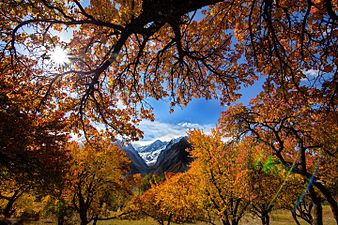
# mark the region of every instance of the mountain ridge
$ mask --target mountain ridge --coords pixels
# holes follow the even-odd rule
[[[148,145],[136,148],[136,150],[140,156],[145,162],[148,166],[152,166],[156,163],[157,159],[157,158],[161,152],[162,151],[165,149],[168,143],[169,142],[163,142],[159,140],[157,140],[152,143]]]
[[[150,152],[155,151],[155,150],[160,148],[164,146],[162,145],[166,145],[169,143],[164,141],[164,142],[160,140],[155,140],[155,141],[148,145],[137,147],[136,148],[134,147],[138,152]]]
[[[132,169],[131,174],[140,173],[143,175],[151,173],[158,174],[162,174],[165,172],[180,172],[188,170],[188,164],[193,160],[189,157],[189,153],[185,150],[188,148],[191,148],[191,146],[188,142],[187,137],[183,136],[172,140],[168,142],[157,140],[152,143],[148,145],[134,148],[136,147],[130,144],[122,146],[124,151],[125,151],[132,162]]]

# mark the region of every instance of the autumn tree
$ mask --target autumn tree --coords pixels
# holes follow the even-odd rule
[[[250,106],[246,107],[241,105],[231,107],[228,111],[224,112],[220,123],[226,133],[235,137],[251,136],[265,144],[270,149],[270,153],[276,156],[284,166],[293,172],[302,176],[305,183],[310,182],[309,191],[310,196],[315,206],[316,215],[315,224],[322,224],[322,196],[327,200],[332,210],[334,217],[337,218],[337,204],[332,187],[335,186],[337,179],[336,166],[337,168],[337,147],[333,140],[336,140],[337,132],[336,113],[324,108],[327,102],[318,89],[314,88],[302,87],[302,91],[303,95],[296,90],[292,90],[283,91],[282,89],[272,90],[267,86],[267,90],[263,92],[256,98],[252,100]],[[306,93],[310,93],[306,96],[302,96]],[[309,98],[311,94],[313,98]]]
[[[63,148],[68,138],[67,126],[68,128],[68,123],[64,116],[63,110],[55,110],[47,115],[42,115],[43,112],[55,107],[52,102],[39,107],[40,101],[35,89],[37,86],[31,82],[32,74],[31,69],[34,65],[33,61],[23,57],[20,61],[27,63],[14,68],[7,65],[10,60],[9,58],[3,58],[0,67],[1,74],[0,77],[0,166],[0,199],[3,207],[1,212],[6,218],[15,213],[17,202],[22,196],[51,194],[55,193],[62,182],[67,169],[68,152]]]
[[[239,147],[250,154],[249,158],[250,164],[249,162],[250,173],[249,177],[251,186],[250,191],[252,196],[250,204],[250,211],[256,216],[260,218],[263,225],[270,225],[270,214],[273,210],[286,209],[290,211],[297,210],[297,215],[293,211],[293,215],[306,219],[311,214],[311,210],[307,213],[303,207],[308,208],[308,201],[301,201],[304,203],[299,207],[295,207],[296,204],[304,189],[306,189],[306,185],[300,175],[291,173],[292,171],[284,166],[276,156],[272,155],[264,143],[255,141],[255,139],[251,137],[247,137],[242,139]]]
[[[200,199],[203,203],[206,210],[209,211],[221,220],[222,224],[227,225],[237,225],[244,214],[248,211],[251,199],[252,199],[249,180],[250,171],[248,154],[240,149],[235,143],[230,142],[226,143],[221,140],[221,134],[217,131],[213,131],[212,135],[207,135],[198,130],[190,133],[189,140],[192,145],[191,156],[196,159],[191,163],[189,172],[200,178],[200,183],[198,187],[200,190]]]
[[[275,197],[277,197],[276,195],[277,191],[282,184],[282,178],[278,166],[279,162],[268,155],[264,148],[261,144],[257,143],[252,139],[248,138],[244,138],[238,144],[238,148],[242,151],[247,152],[248,156],[247,160],[249,172],[248,178],[249,182],[248,188],[251,196],[249,210],[252,214],[260,218],[263,225],[267,225],[270,224],[270,215],[271,211],[278,208],[279,203]]]
[[[163,201],[159,200],[157,202],[156,197],[158,193],[159,193],[160,189],[159,185],[152,185],[152,187],[140,195],[135,196],[130,204],[128,208],[129,212],[129,218],[133,219],[137,219],[149,217],[154,219],[159,225],[165,225],[166,223],[169,225],[172,221],[173,214],[171,212],[165,211],[162,210],[163,205]]]
[[[10,57],[12,61],[5,64],[14,67],[21,64],[20,55],[27,55],[36,63],[33,69],[36,84],[45,84],[39,93],[46,96],[43,102],[50,101],[47,97],[63,95],[63,101],[58,102],[59,105],[68,104],[72,96],[74,107],[70,110],[77,110],[82,120],[94,120],[108,124],[107,128],[113,136],[120,135],[133,138],[142,137],[136,126],[140,118],[153,118],[148,101],[149,97],[156,99],[170,98],[172,108],[175,104],[185,105],[193,98],[219,98],[223,104],[236,100],[239,96],[238,91],[242,86],[252,84],[257,77],[264,76],[280,85],[291,84],[296,88],[300,79],[307,79],[311,85],[318,85],[321,92],[325,94],[328,107],[332,107],[332,101],[335,96],[336,84],[337,16],[337,3],[331,0],[285,1],[256,0],[246,1],[197,0],[186,2],[175,0],[140,0],[92,1],[84,3],[77,0],[56,2],[43,0],[39,1],[27,0],[23,1],[3,0],[1,4],[1,58]],[[65,48],[69,55],[69,64],[58,67],[51,59],[54,47]],[[58,32],[71,31],[72,36],[69,42],[61,41]]]
[[[204,220],[203,213],[203,208],[198,199],[198,192],[194,185],[197,184],[196,177],[188,173],[181,173],[177,174],[173,173],[166,173],[163,181],[156,181],[157,177],[148,176],[147,180],[153,180],[156,182],[151,182],[151,187],[138,195],[136,195],[130,203],[127,211],[130,219],[138,219],[146,217],[150,217],[157,221],[157,223],[161,225],[175,223],[181,224],[182,223],[200,221]]]
[[[139,191],[138,195],[135,195],[129,203],[126,210],[128,219],[134,219],[139,220],[139,219],[148,217],[152,218],[160,225],[164,225],[165,223],[170,224],[172,221],[172,216],[171,212],[164,211],[162,207],[164,204],[162,200],[156,200],[156,196],[158,195],[161,190],[160,184],[165,181],[165,176],[160,176],[149,174],[142,179],[140,184]]]
[[[199,192],[196,186],[200,179],[193,174],[187,173],[180,173],[178,174],[173,174],[170,176],[167,175],[165,180],[158,188],[155,199],[156,202],[162,202],[161,208],[160,210],[172,216],[170,221],[177,223],[183,223],[201,221],[207,221],[208,219],[204,217],[204,212],[203,205],[199,200]]]
[[[113,213],[121,210],[131,195],[131,186],[128,184],[126,175],[128,174],[130,161],[122,150],[108,140],[102,140],[88,143],[81,148],[75,143],[70,145],[73,160],[70,174],[68,180],[68,190],[65,194],[66,203],[76,211],[80,217],[81,225],[85,225],[91,222],[109,218],[109,217],[116,218]]]

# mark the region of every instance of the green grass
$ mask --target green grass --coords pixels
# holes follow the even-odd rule
[[[279,210],[274,212],[271,214],[271,225],[288,225],[295,224],[295,223],[290,212],[290,211],[283,210]],[[157,225],[156,221],[155,221],[151,219],[147,219],[145,220],[139,220],[135,221],[127,220],[119,220],[103,221],[101,222],[97,224],[99,225]],[[323,224],[326,225],[336,225],[335,221],[329,207],[324,205],[323,210]],[[240,225],[260,225],[261,223],[259,219],[255,217],[248,215],[241,220]],[[207,223],[203,223],[199,222],[195,224],[198,225],[207,225]],[[307,223],[300,221],[302,225],[306,225]],[[221,222],[217,224],[221,225]]]

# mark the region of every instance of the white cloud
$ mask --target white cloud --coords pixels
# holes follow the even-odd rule
[[[166,141],[170,141],[171,139],[176,138],[183,136],[187,134],[187,131],[194,129],[200,129],[207,133],[210,133],[211,129],[215,127],[215,125],[213,124],[205,124],[201,125],[201,124],[185,122],[176,124],[164,123],[156,121],[152,122],[148,120],[145,120],[140,123],[140,128],[144,133],[144,138],[141,140],[133,143],[133,145],[138,146],[142,146],[147,145],[155,141],[156,140]]]
[[[302,70],[302,73],[306,76],[300,80],[303,82],[308,82],[312,81],[318,77],[320,71],[316,69],[311,69],[307,70]]]
[[[317,77],[319,72],[319,70],[314,69],[308,69],[310,70],[305,70],[301,71],[306,75],[307,78],[313,77]]]

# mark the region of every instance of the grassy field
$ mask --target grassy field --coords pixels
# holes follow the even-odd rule
[[[279,210],[277,211],[272,213],[271,218],[271,225],[288,225],[295,224],[290,212],[288,211]],[[148,219],[146,220],[131,221],[129,220],[116,220],[101,222],[97,224],[101,225],[157,225],[157,224],[154,220]],[[329,207],[328,206],[324,206],[323,215],[323,224],[326,225],[336,225],[332,214]],[[260,219],[249,216],[247,216],[241,220],[240,225],[259,225],[261,224]],[[196,225],[208,225],[205,223],[196,223]],[[303,222],[302,225],[306,225],[308,223]],[[221,223],[218,224],[221,225]]]
[[[272,213],[271,218],[270,216],[271,221],[270,225],[290,225],[295,224],[290,212],[282,210],[277,211]],[[131,220],[118,220],[102,221],[97,224],[100,225],[158,225],[155,220],[149,219],[139,220],[135,221]],[[336,225],[332,214],[328,206],[323,206],[323,225]],[[259,219],[248,215],[241,220],[240,225],[260,225],[261,223]],[[36,225],[57,224],[49,220],[44,220],[42,221],[36,221],[29,223],[23,223],[29,225]],[[197,222],[196,225],[207,225],[207,223]],[[300,221],[302,225],[307,225],[307,223]],[[221,225],[221,223],[216,224]],[[187,225],[189,224],[184,224]]]

